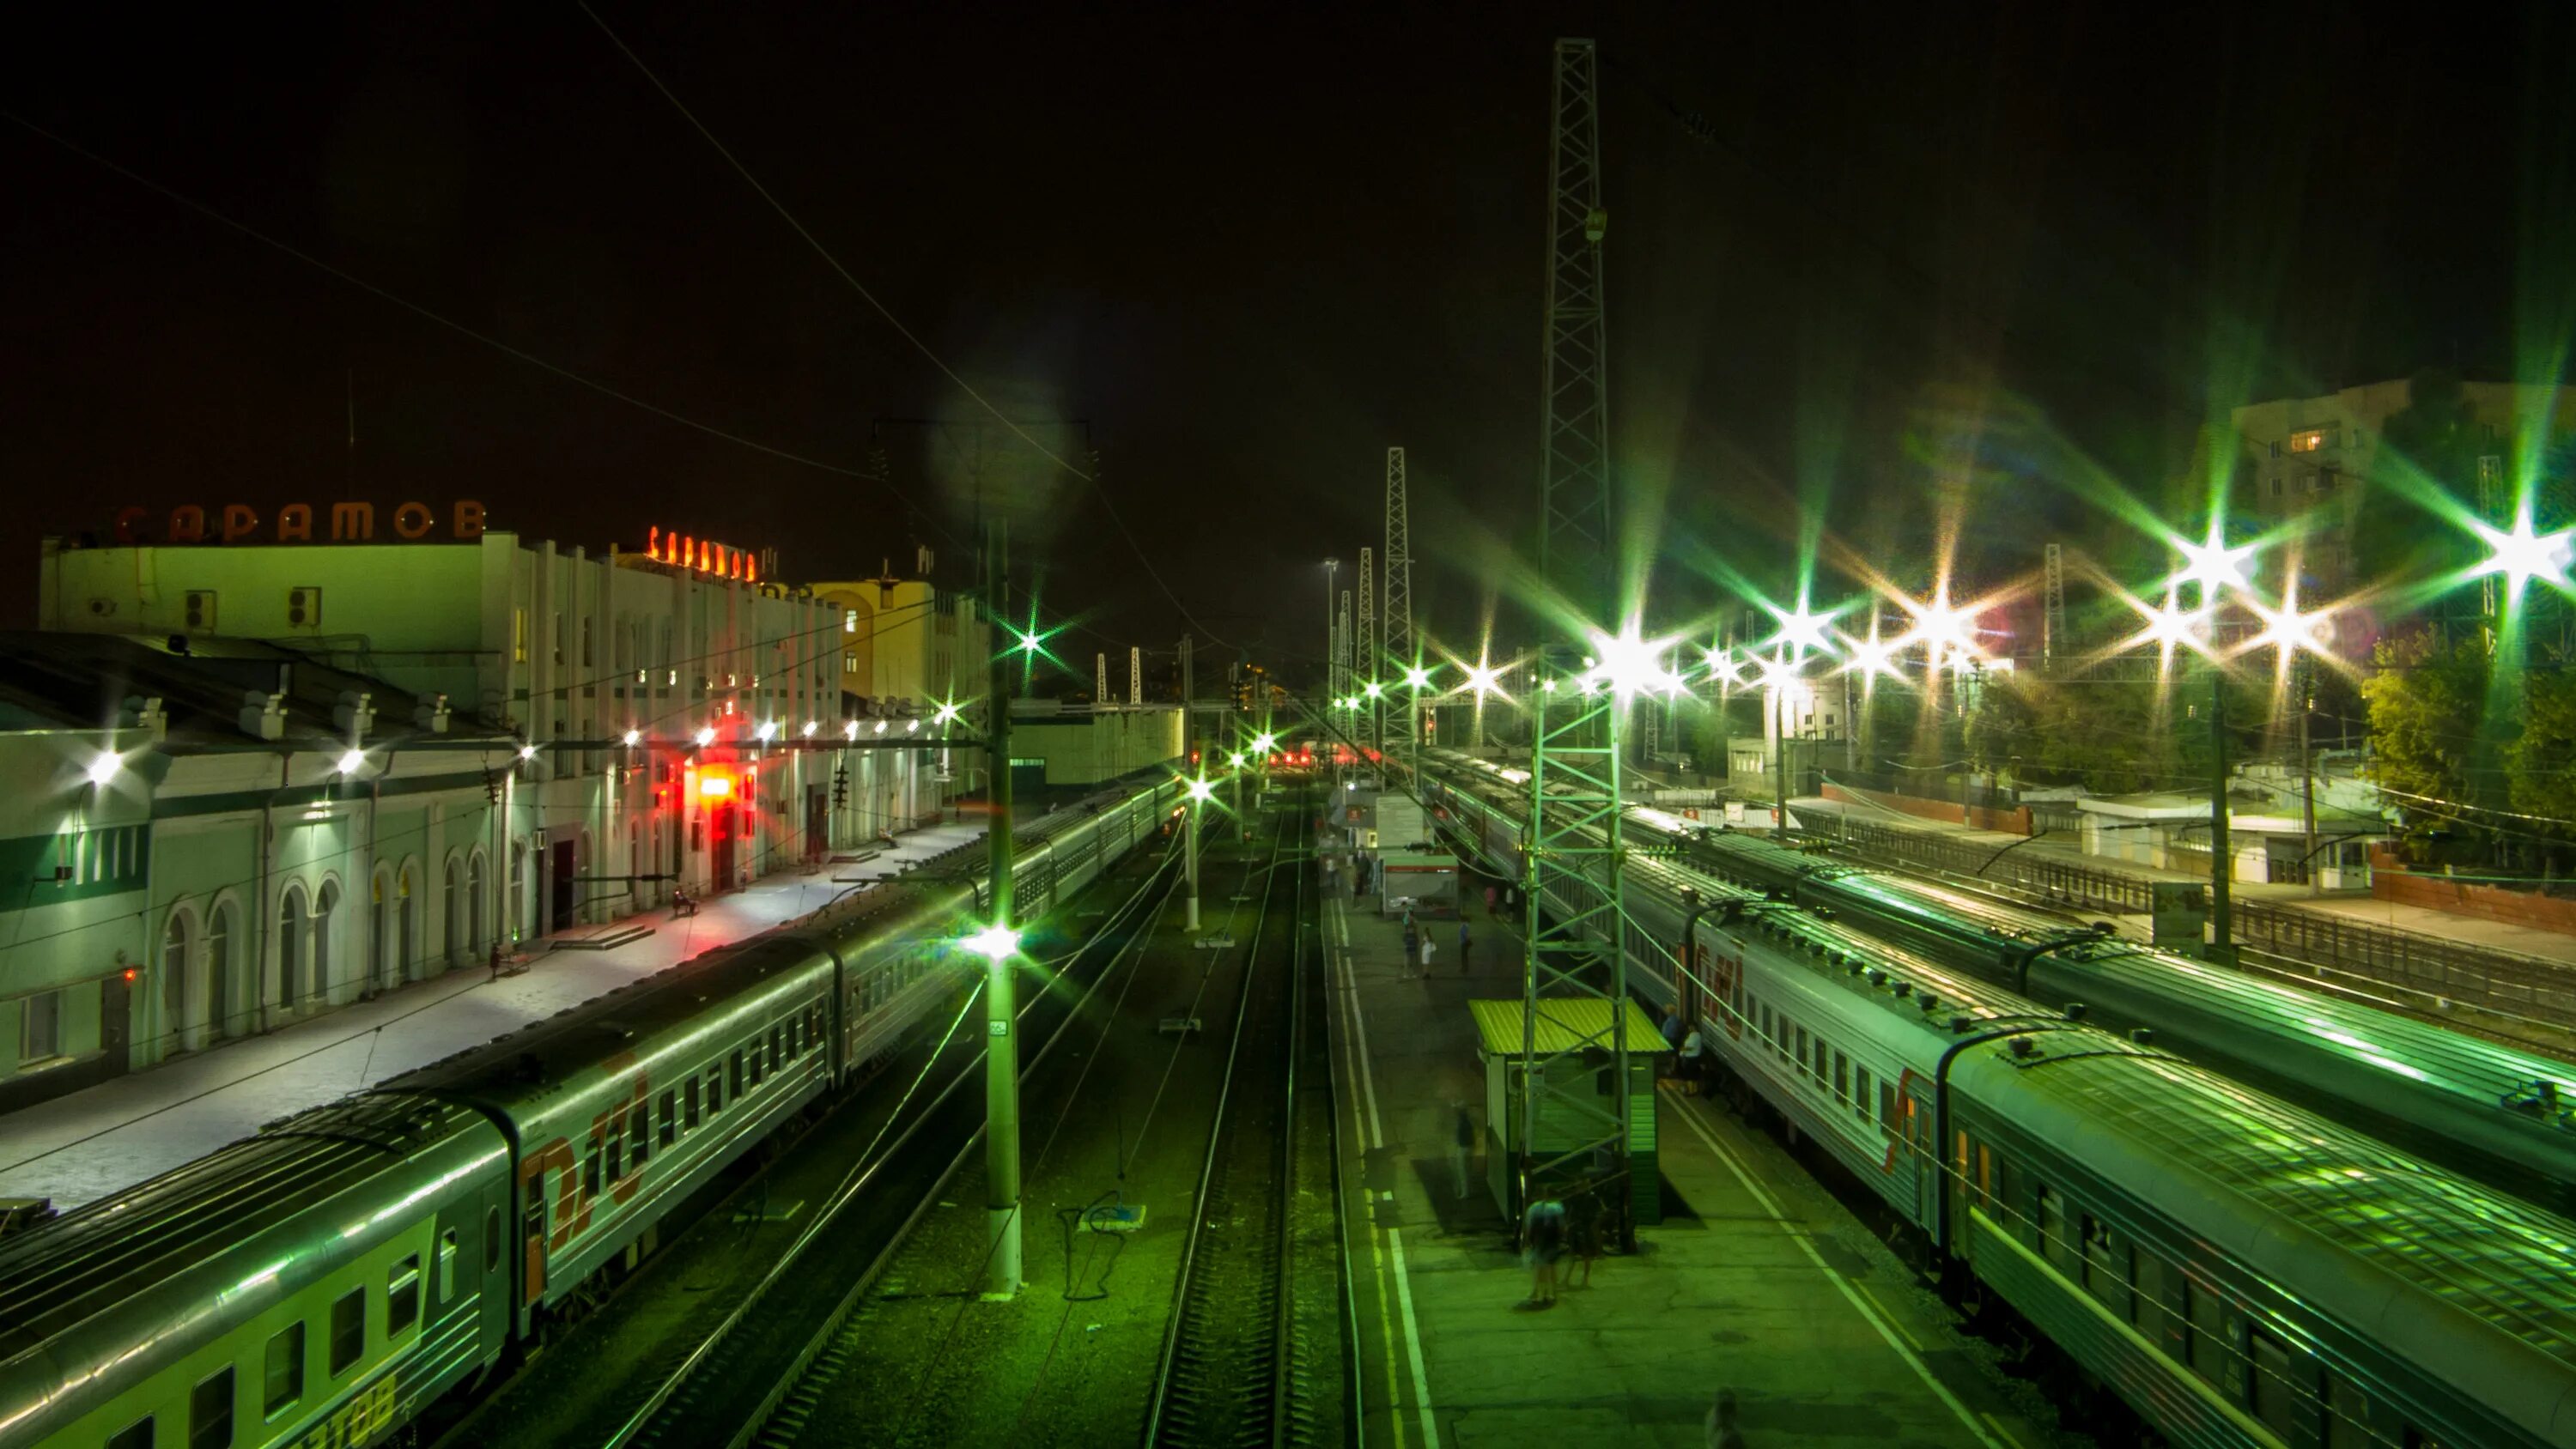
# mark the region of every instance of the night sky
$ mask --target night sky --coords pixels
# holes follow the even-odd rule
[[[1495,549],[1524,544],[1535,509],[1550,39],[1592,33],[1602,42],[1613,405],[1619,466],[1665,528],[1778,586],[1802,499],[1866,557],[1928,561],[1936,490],[1919,460],[1926,439],[2002,412],[2043,424],[2150,499],[2188,470],[2194,428],[2213,406],[2449,367],[2505,378],[2534,327],[2560,326],[2576,252],[2576,44],[2563,7],[1683,6],[1548,12],[853,6],[610,5],[601,14],[895,317],[1052,447],[1100,454],[1104,485],[1160,575],[1209,634],[1275,658],[1319,645],[1320,559],[1375,541],[1384,447],[1410,449],[1419,605],[1447,632],[1472,628]],[[0,125],[0,271],[10,624],[30,620],[38,536],[105,526],[114,504],[483,498],[496,524],[571,544],[640,546],[648,524],[778,552],[788,578],[851,576],[929,541],[962,583],[977,411],[728,168],[575,4],[77,8],[14,24],[6,109],[410,301],[653,404],[785,450],[863,471],[883,448],[892,488],[769,458],[597,395],[330,278],[14,125]],[[984,482],[1053,606],[1091,611],[1070,652],[1175,638],[1182,623],[1089,486],[986,434]],[[2104,527],[2034,468],[2011,488],[1967,500],[1976,568],[2008,573],[2051,531]],[[1668,554],[1659,581],[1676,600],[1707,592]]]

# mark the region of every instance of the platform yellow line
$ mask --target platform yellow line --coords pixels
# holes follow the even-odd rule
[[[1892,1323],[1858,1292],[1855,1286],[1826,1262],[1806,1233],[1793,1226],[1780,1206],[1731,1152],[1726,1149],[1671,1089],[1664,1091],[1672,1096],[1686,1125],[1751,1194],[1765,1213],[1773,1219],[1866,1321],[1987,1449],[2019,1449],[2002,1441],[1950,1389],[1932,1374],[1924,1360],[1905,1342]]]

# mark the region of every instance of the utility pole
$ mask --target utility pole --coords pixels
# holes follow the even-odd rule
[[[1775,786],[1776,790],[1775,839],[1785,843],[1788,837],[1787,802],[1789,795],[1789,778],[1788,757],[1790,733],[1790,694],[1785,685],[1775,686]]]
[[[1129,662],[1129,703],[1134,706],[1141,706],[1143,702],[1143,689],[1141,673],[1141,646],[1131,646]]]
[[[1015,983],[1011,971],[1015,948],[987,951],[986,1018],[988,1256],[985,1297],[1007,1300],[1020,1286],[1022,1259]],[[988,926],[1006,933],[1014,930],[1012,783],[1010,764],[1010,650],[989,649],[988,697],[990,768]],[[997,518],[988,528],[985,566],[987,616],[997,628],[1006,611],[1005,525]]]
[[[2306,664],[2302,660],[2298,673],[2298,726],[2302,797],[2304,845],[2310,896],[2322,895],[2322,867],[2316,858],[2320,847],[2317,834],[2311,737],[2312,687]]]
[[[1336,557],[1324,560],[1326,575],[1326,610],[1327,646],[1326,657],[1327,677],[1325,694],[1328,700],[1339,698],[1341,693],[1339,627],[1335,604],[1336,583],[1340,560]]]
[[[1096,706],[1109,704],[1108,690],[1107,659],[1105,651],[1096,653],[1096,670],[1094,702]]]
[[[1189,812],[1186,818],[1185,865],[1187,888],[1186,929],[1194,934],[1200,928],[1200,882],[1199,857],[1200,809],[1197,790],[1193,788]],[[1191,637],[1184,635],[1179,644],[1184,754],[1185,764],[1191,767],[1193,782],[1202,776],[1193,707],[1193,662]]]
[[[1385,635],[1384,656],[1392,669],[1410,670],[1419,663],[1413,629],[1410,584],[1409,510],[1405,450],[1400,446],[1387,449],[1385,501],[1386,556],[1382,609]],[[1421,708],[1418,689],[1408,695],[1407,713],[1395,737],[1413,749],[1409,765],[1418,769],[1421,729]]]
[[[2211,668],[2211,742],[2212,764],[2210,820],[2211,850],[2211,914],[2212,936],[2209,959],[2225,962],[2234,960],[2231,904],[2232,860],[2227,799],[2228,768],[2224,716],[2224,672]]]
[[[2044,545],[2044,600],[2042,626],[2042,673],[2054,678],[2059,658],[2067,649],[2062,546],[2053,542]]]

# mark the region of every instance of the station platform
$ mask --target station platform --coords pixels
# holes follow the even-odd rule
[[[1459,970],[1455,920],[1431,925],[1441,945],[1428,978],[1404,971],[1401,925],[1344,896],[1326,903],[1322,928],[1334,970],[1334,1030],[1365,1442],[1417,1446],[1699,1446],[1716,1391],[1733,1390],[1747,1443],[1815,1446],[1959,1445],[1985,1449],[2047,1449],[2086,1441],[2053,1428],[2056,1414],[2025,1385],[2002,1375],[1994,1349],[1958,1331],[1947,1308],[1773,1139],[1750,1130],[1710,1101],[1660,1090],[1658,1136],[1665,1221],[1638,1229],[1639,1252],[1598,1260],[1585,1287],[1571,1257],[1561,1268],[1556,1306],[1528,1309],[1533,1274],[1522,1267],[1478,1159],[1461,1197],[1449,1157],[1455,1102],[1466,1102],[1482,1135],[1484,1092],[1468,998],[1516,995],[1521,971],[1518,933],[1474,904],[1467,969]]]
[[[748,887],[701,901],[695,915],[673,917],[667,908],[639,913],[606,926],[651,931],[605,949],[554,949],[541,937],[524,971],[495,980],[484,968],[463,967],[262,1035],[245,1038],[0,1116],[0,1197],[42,1197],[63,1211],[171,1169],[284,1115],[332,1100],[553,1015],[695,956],[815,910],[843,889],[828,870],[811,875],[790,870],[761,878]],[[980,820],[909,831],[864,864],[868,874],[895,874],[983,836]]]
[[[2437,939],[2451,943],[2576,967],[2576,935],[2380,899],[2361,892],[2335,892],[2312,896],[2306,884],[2235,883],[2234,897]],[[2108,874],[2190,883],[2205,880],[2206,876],[2081,852],[2072,838],[2034,838],[1929,820],[1865,804],[1856,805],[1817,797],[1792,798],[1792,815],[1845,815],[1896,830],[2047,857]],[[2148,931],[2143,920],[2122,923],[2124,933],[2143,939]]]

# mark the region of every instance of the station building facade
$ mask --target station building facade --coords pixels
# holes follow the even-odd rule
[[[502,782],[518,760],[515,738],[456,718],[437,695],[415,696],[273,647],[215,639],[0,635],[0,785],[7,803],[0,844],[14,874],[0,924],[0,1111],[306,1017],[485,956],[502,929],[497,867],[507,847]]]
[[[70,848],[73,886],[30,907],[0,962],[0,1108],[14,1079],[77,1067],[56,1084],[149,1063],[580,927],[812,865],[937,818],[967,772],[943,768],[933,703],[979,682],[982,628],[965,602],[901,580],[871,614],[911,621],[871,638],[870,690],[848,688],[853,602],[778,583],[750,552],[652,532],[641,550],[592,553],[479,528],[471,537],[413,541],[47,541],[39,573],[39,635],[75,676],[90,658],[88,690],[152,697],[117,680],[151,673],[163,694],[198,695],[179,745],[143,748],[66,683],[51,705],[30,696],[0,740],[16,820],[0,832],[34,869]],[[440,743],[378,752],[346,719],[345,693],[437,715]],[[305,683],[245,727],[237,684],[181,686],[217,662]],[[84,771],[109,749],[139,751],[117,787],[92,787]],[[354,747],[367,755],[360,801],[338,767]]]

